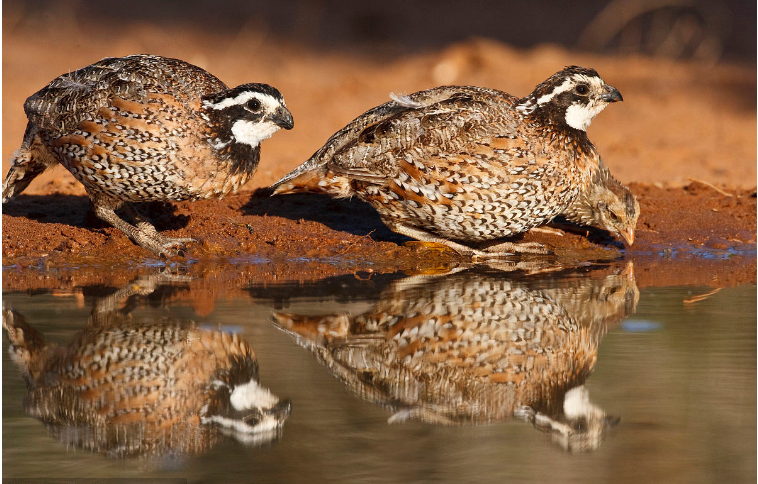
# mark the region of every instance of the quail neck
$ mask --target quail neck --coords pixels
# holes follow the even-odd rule
[[[242,85],[204,98],[202,116],[210,125],[209,143],[221,158],[231,160],[233,172],[243,171],[248,172],[255,170],[260,151],[260,144],[282,128],[289,130],[294,126],[292,115],[287,108],[283,98],[278,90],[268,85],[252,83]]]
[[[520,100],[516,109],[526,115],[540,123],[558,128],[586,131],[593,118],[605,108],[609,103],[623,100],[619,91],[603,81],[595,70],[574,66],[570,66],[558,72],[536,87],[530,95]]]

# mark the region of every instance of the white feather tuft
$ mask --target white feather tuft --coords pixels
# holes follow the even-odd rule
[[[401,106],[411,108],[420,108],[424,106],[423,104],[412,100],[407,94],[401,95],[396,94],[390,91],[390,98]]]

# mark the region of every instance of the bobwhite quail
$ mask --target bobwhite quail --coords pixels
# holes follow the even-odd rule
[[[170,238],[163,236],[131,206],[132,202],[193,200],[222,197],[238,189],[254,175],[260,158],[260,143],[282,128],[291,129],[294,121],[279,91],[267,84],[246,84],[230,89],[219,79],[200,68],[180,60],[151,55],[133,55],[121,58],[109,58],[54,79],[50,84],[27,99],[24,108],[29,120],[21,147],[15,154],[3,185],[3,202],[23,191],[33,178],[49,167],[61,163],[84,185],[97,216],[120,230],[141,246],[159,255],[171,256],[192,238]],[[114,212],[121,207],[137,224],[129,224]]]
[[[521,99],[497,90],[455,86],[440,87],[400,97],[366,112],[334,135],[312,157],[272,186],[275,194],[306,191],[323,192],[336,197],[358,196],[372,205],[391,230],[422,241],[442,243],[465,255],[503,255],[509,251],[545,253],[541,246],[504,242],[481,250],[470,246],[519,234],[550,220],[568,207],[591,183],[599,164],[598,154],[585,132],[592,119],[610,103],[623,100],[618,90],[606,84],[593,69],[570,66],[558,72],[536,87],[530,95]]]
[[[637,225],[637,219],[640,215],[640,204],[630,190],[614,177],[600,159],[600,165],[591,183],[561,215],[564,218],[570,222],[606,230],[613,236],[622,238],[628,246],[634,244],[634,230]]]
[[[9,353],[22,372],[29,390],[23,402],[26,413],[44,422],[51,434],[68,445],[115,457],[158,456],[164,454],[196,454],[206,450],[222,439],[224,434],[232,436],[244,443],[261,444],[277,438],[290,411],[290,401],[279,399],[259,383],[258,367],[255,355],[247,342],[235,334],[200,329],[190,321],[163,321],[152,323],[134,323],[127,321],[108,327],[89,327],[78,334],[68,346],[47,345],[42,335],[29,325],[18,312],[3,310],[3,324],[10,342]]]
[[[277,325],[313,354],[336,377],[361,398],[389,407],[395,412],[389,421],[396,422],[411,418],[444,425],[493,422],[518,417],[526,418],[542,429],[552,421],[551,432],[568,433],[574,450],[597,446],[609,422],[605,413],[590,404],[570,411],[563,405],[571,392],[583,384],[595,365],[598,347],[608,325],[619,321],[635,310],[626,300],[634,299],[637,289],[633,277],[587,278],[566,278],[567,287],[547,291],[540,289],[555,280],[554,276],[510,280],[499,273],[464,271],[453,275],[413,276],[396,282],[383,292],[375,306],[362,314],[336,314],[317,316],[275,313],[273,317]],[[578,311],[574,306],[575,298],[582,303]]]

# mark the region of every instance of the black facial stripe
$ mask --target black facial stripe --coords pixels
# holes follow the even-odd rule
[[[229,120],[231,126],[236,120],[243,119],[253,121],[259,120],[265,115],[265,111],[261,110],[256,112],[251,111],[243,105],[234,105],[221,110],[220,109],[221,116]]]
[[[629,218],[633,218],[636,212],[635,207],[635,201],[633,195],[629,192],[625,193],[624,201],[625,209],[626,213]]]

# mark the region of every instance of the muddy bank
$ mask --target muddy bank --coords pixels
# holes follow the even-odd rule
[[[182,256],[164,262],[134,244],[117,229],[102,226],[88,214],[89,200],[83,196],[55,194],[45,195],[23,195],[3,206],[3,288],[7,290],[47,287],[60,288],[87,280],[93,284],[122,285],[137,275],[154,271],[165,264],[225,289],[252,283],[307,282],[351,272],[360,277],[381,273],[442,271],[468,263],[447,249],[422,245],[388,230],[368,204],[307,194],[273,197],[257,192],[240,194],[224,200],[171,204],[144,204],[139,209],[154,220],[158,229],[170,236],[196,238]],[[513,260],[534,268],[553,267],[577,267],[590,262],[633,261],[639,285],[703,285],[716,287],[756,282],[756,199],[754,190],[718,190],[697,181],[681,188],[663,188],[635,183],[630,186],[640,201],[641,212],[635,245],[627,248],[601,231],[578,229],[555,233],[529,232],[523,240],[541,242],[556,253],[552,257]]]
[[[370,207],[357,201],[336,201],[323,196],[304,195],[270,198],[252,191],[272,183],[319,149],[327,138],[360,113],[389,99],[389,92],[405,93],[445,84],[487,86],[523,96],[552,73],[569,64],[591,66],[623,93],[624,101],[605,110],[590,127],[589,135],[613,173],[639,197],[642,211],[634,247],[627,249],[600,233],[528,233],[523,239],[539,241],[553,249],[557,256],[529,264],[575,267],[590,261],[633,261],[639,284],[692,284],[716,286],[756,282],[755,63],[723,63],[712,65],[637,56],[603,56],[546,45],[522,50],[490,39],[474,38],[436,50],[383,58],[376,55],[317,50],[308,45],[265,41],[265,35],[253,28],[228,33],[191,31],[172,25],[127,24],[117,30],[90,25],[82,30],[73,23],[52,22],[45,30],[33,22],[16,21],[3,30],[3,175],[12,152],[19,147],[25,127],[24,100],[58,75],[107,57],[145,52],[180,58],[201,66],[231,85],[254,81],[271,83],[282,92],[295,118],[295,128],[264,142],[259,170],[244,192],[221,201],[169,204],[145,204],[140,208],[166,235],[197,238],[182,257],[168,264],[228,292],[243,284],[315,281],[330,276],[355,273],[362,277],[377,273],[441,271],[465,263],[449,251],[422,246],[387,230]],[[165,264],[115,230],[87,218],[89,203],[83,188],[63,167],[56,167],[36,179],[20,197],[2,206],[3,289],[66,288],[83,282],[117,286]],[[690,177],[725,187],[727,195]]]

